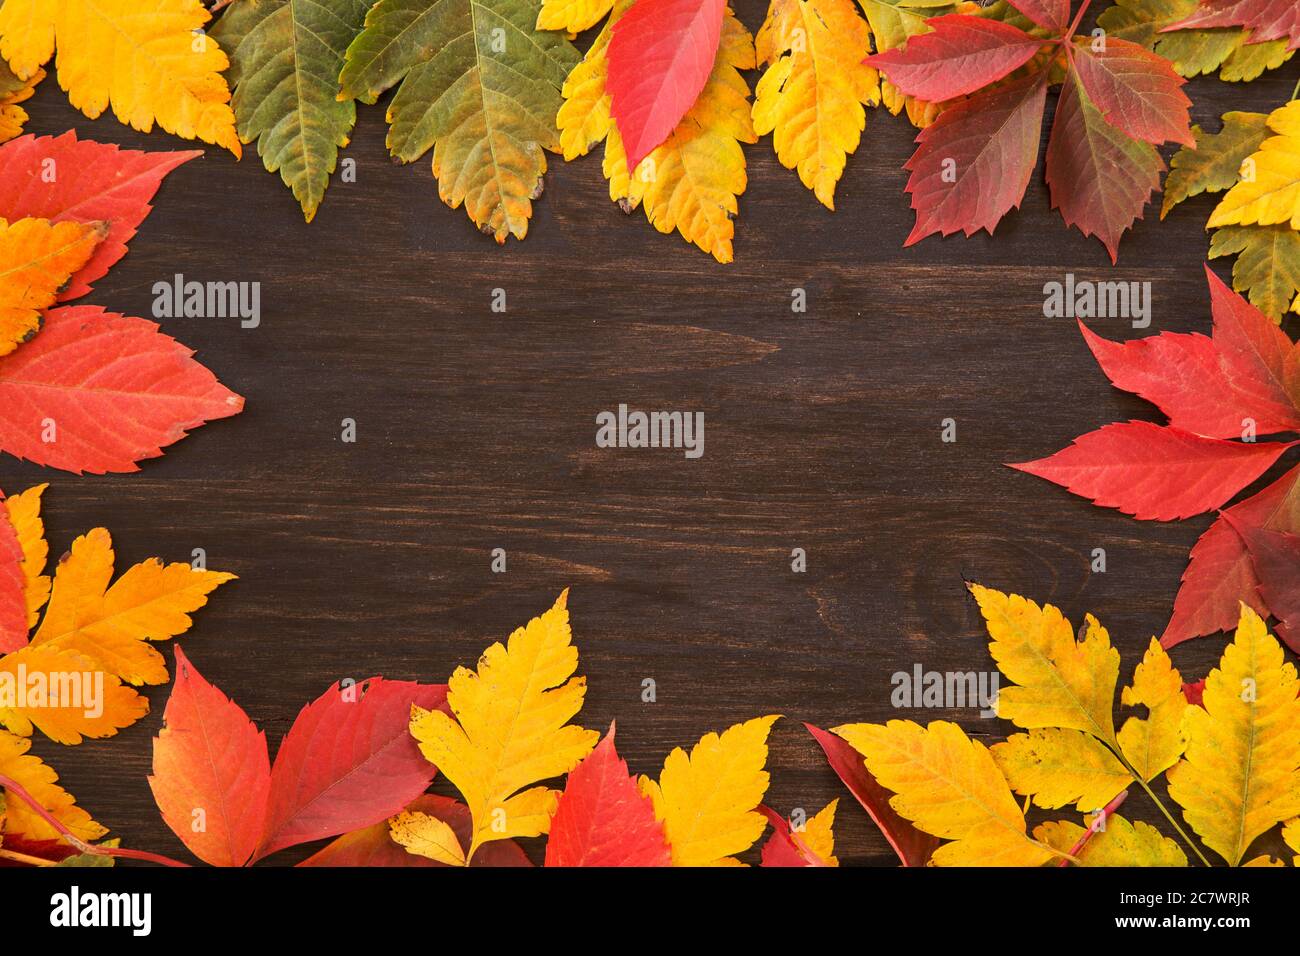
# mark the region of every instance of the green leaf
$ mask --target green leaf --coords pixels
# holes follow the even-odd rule
[[[1223,129],[1217,134],[1207,133],[1196,125],[1192,131],[1196,139],[1196,149],[1184,147],[1171,159],[1171,171],[1166,179],[1161,214],[1162,219],[1177,205],[1188,198],[1206,192],[1221,192],[1237,184],[1243,162],[1257,151],[1269,134],[1266,114],[1233,111],[1223,115]]]
[[[1216,230],[1211,241],[1210,258],[1239,254],[1233,269],[1233,285],[1236,290],[1247,292],[1250,302],[1276,322],[1288,311],[1300,312],[1300,234],[1291,229],[1289,223],[1275,225],[1226,226]]]
[[[535,30],[541,0],[380,0],[366,17],[365,28],[348,49],[340,79],[343,96],[373,103],[382,92],[401,82],[388,111],[388,145],[393,157],[410,163],[433,148],[433,167],[442,200],[454,209],[463,204],[478,228],[503,243],[508,235],[524,238],[547,165],[544,150],[560,150],[556,116],[562,104],[561,89],[569,71],[579,60],[578,52],[561,34]]]

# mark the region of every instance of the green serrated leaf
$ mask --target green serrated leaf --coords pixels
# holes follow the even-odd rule
[[[544,150],[560,151],[556,117],[562,103],[561,89],[568,73],[581,57],[563,35],[535,29],[541,0],[380,0],[366,17],[365,28],[348,49],[341,77],[342,95],[372,103],[384,90],[401,83],[388,109],[388,145],[393,157],[410,163],[433,148],[433,168],[442,200],[454,209],[463,204],[478,228],[503,243],[508,235],[524,238],[547,165]]]
[[[1234,111],[1223,115],[1223,129],[1218,133],[1207,133],[1198,126],[1194,126],[1192,131],[1196,139],[1196,149],[1184,147],[1171,159],[1171,171],[1166,178],[1161,218],[1165,217],[1176,205],[1193,196],[1206,192],[1220,192],[1230,188],[1237,183],[1242,165],[1260,146],[1268,135],[1267,114]]]
[[[347,47],[360,31],[371,0],[241,0],[225,10],[212,35],[231,57],[230,75],[238,135],[245,144],[255,140],[267,171],[279,173],[302,207],[307,222],[313,220],[337,164],[338,150],[348,144],[356,115],[354,102],[338,100],[338,77]]]
[[[55,864],[59,867],[96,868],[115,867],[115,857],[102,854],[85,853],[67,857]],[[110,839],[102,842],[99,846],[116,848],[120,846],[120,839]]]
[[[1213,234],[1209,257],[1216,258],[1237,254],[1238,258],[1233,269],[1233,285],[1236,290],[1247,293],[1250,302],[1275,321],[1279,321],[1288,310],[1300,313],[1300,235],[1285,224],[1264,226],[1257,225],[1220,227]]]

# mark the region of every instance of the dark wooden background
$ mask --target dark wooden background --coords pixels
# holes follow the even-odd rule
[[[173,319],[162,324],[248,401],[244,415],[203,428],[134,475],[79,478],[0,458],[0,486],[11,492],[47,480],[46,521],[54,557],[92,526],[111,528],[121,569],[149,556],[185,561],[200,546],[214,568],[236,572],[182,640],[194,663],[266,729],[273,750],[300,708],[340,676],[439,680],[546,607],[566,585],[589,695],[581,719],[595,729],[619,721],[619,747],[635,771],[656,773],[669,749],[756,714],[782,713],[771,743],[771,806],[815,810],[839,795],[838,850],[843,863],[893,864],[887,845],[829,770],[800,724],[946,718],[996,740],[1008,727],[964,711],[894,711],[889,702],[893,671],[992,669],[966,578],[1057,604],[1076,622],[1090,609],[1109,627],[1129,674],[1150,636],[1163,630],[1190,546],[1210,520],[1143,524],[1002,465],[1048,454],[1101,423],[1158,413],[1107,385],[1071,320],[1042,317],[1043,283],[1078,277],[1154,282],[1154,324],[1141,334],[1119,319],[1093,324],[1109,337],[1209,328],[1203,225],[1213,202],[1202,196],[1160,224],[1154,207],[1123,244],[1119,266],[1051,211],[1041,174],[994,238],[931,240],[902,249],[912,221],[902,168],[915,133],[903,120],[875,110],[828,213],[773,155],[770,137],[746,149],[750,180],[737,225],[736,262],[726,267],[609,202],[598,155],[568,165],[555,156],[526,241],[499,248],[439,201],[427,160],[401,168],[386,157],[382,109],[365,108],[348,155],[358,163],[358,182],[332,185],[316,222],[306,226],[292,196],[249,147],[242,163],[215,148],[169,177],[127,258],[82,301],[148,317],[154,282],[170,279],[261,281],[263,325],[244,331],[236,320]],[[168,687],[149,690],[153,713],[118,737],[67,749],[38,738],[35,746],[81,803],[128,845],[185,855],[153,806],[146,777]],[[594,416],[617,405],[705,412],[706,455],[691,462],[675,451],[596,449]],[[33,133],[64,132],[154,150],[191,147],[165,134],[139,135],[107,118],[92,123],[70,108],[52,77],[29,105]],[[1226,109],[1269,110],[1287,100],[1300,68],[1296,62],[1248,86],[1193,81],[1194,120],[1214,125]],[[1190,678],[1203,677],[1224,643],[1214,636],[1176,648],[1175,661]],[[740,17],[754,30],[764,15],[760,0],[740,0]],[[490,574],[490,550],[507,549],[509,572]],[[808,289],[808,313],[791,314],[793,288]],[[1090,574],[1089,553],[1106,548],[1108,572]],[[339,441],[344,417],[358,421],[357,444]],[[807,549],[807,573],[790,572],[793,547]],[[941,419],[957,420],[957,443],[940,442]],[[507,290],[508,313],[490,312],[495,287]],[[640,702],[645,677],[657,681],[657,703]],[[1144,796],[1128,809],[1151,820]]]

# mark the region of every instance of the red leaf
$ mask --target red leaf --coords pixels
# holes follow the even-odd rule
[[[12,220],[28,217],[85,222],[106,221],[112,224],[107,237],[99,244],[90,260],[70,281],[59,298],[66,302],[89,292],[92,283],[106,274],[127,252],[126,245],[152,208],[149,204],[165,176],[179,166],[201,155],[202,151],[150,153],[120,149],[114,145],[78,140],[74,130],[58,137],[23,136],[0,147],[0,217]]]
[[[1167,27],[1162,32],[1185,29],[1242,26],[1251,31],[1248,43],[1252,44],[1277,39],[1289,38],[1289,49],[1300,49],[1300,7],[1295,0],[1202,0],[1200,7],[1187,19]]]
[[[1167,59],[1135,43],[1108,36],[1101,51],[1093,50],[1090,39],[1079,39],[1073,49],[1073,61],[1079,80],[1108,123],[1131,138],[1158,145],[1170,141],[1195,148],[1195,139],[1190,130],[1189,109],[1191,102],[1181,89],[1186,80],[1179,76]]]
[[[1104,507],[1113,507],[1144,520],[1175,520],[1218,508],[1262,474],[1294,443],[1238,443],[1206,438],[1173,428],[1140,421],[1111,424],[1075,439],[1074,443],[1051,457],[1009,466],[1046,479]]]
[[[58,308],[47,313],[42,333],[0,361],[0,450],[37,463],[78,473],[135,472],[138,461],[161,455],[161,449],[183,438],[188,430],[209,421],[237,414],[243,409],[243,399],[221,385],[209,371],[192,359],[193,352],[158,331],[156,323],[106,312],[90,305]],[[55,424],[55,440],[47,442],[47,418]]]
[[[917,829],[890,806],[889,799],[893,794],[879,785],[867,770],[863,758],[845,741],[837,735],[805,723],[805,727],[822,748],[831,767],[869,815],[898,855],[904,866],[925,866],[939,843],[938,838]]]
[[[148,779],[157,804],[167,825],[198,858],[214,866],[242,866],[250,857],[261,835],[270,784],[270,769],[265,738],[240,707],[204,679],[177,646],[174,685],[164,713],[164,726],[153,743],[153,773]]]
[[[1039,74],[984,91],[943,111],[932,125],[921,131],[916,140],[920,145],[905,167],[912,172],[907,187],[917,220],[905,244],[909,246],[934,233],[948,235],[961,229],[968,237],[983,228],[992,233],[999,221],[1022,201],[1037,161],[1047,89],[1045,75]]]
[[[1011,4],[1036,24],[1058,34],[1063,34],[1069,26],[1070,0],[1011,0]]]
[[[0,654],[7,654],[18,650],[28,645],[28,615],[26,603],[26,578],[23,568],[24,556],[20,542],[3,503],[4,495],[0,491]]]
[[[1196,706],[1203,706],[1203,696],[1207,680],[1203,679],[1194,683],[1183,683],[1183,693],[1188,702]]]
[[[727,0],[637,0],[614,25],[608,49],[608,71],[606,87],[611,97],[610,108],[626,150],[629,172],[634,170],[643,158],[664,141],[691,108],[708,79],[716,57]]]
[[[280,747],[273,767],[265,833],[257,852],[258,860],[285,847],[347,832],[381,822],[400,811],[427,788],[437,769],[424,758],[409,731],[412,707],[446,710],[446,686],[384,680],[376,677],[343,690],[337,682],[318,699],[302,709]]]
[[[1061,91],[1047,151],[1046,174],[1053,208],[1059,209],[1067,224],[1075,226],[1087,236],[1096,236],[1106,247],[1114,263],[1117,259],[1119,242],[1124,232],[1142,216],[1144,207],[1159,184],[1164,162],[1151,144],[1134,141],[1106,121],[1073,72],[1069,72]]]
[[[826,866],[825,861],[820,858],[797,838],[785,817],[766,805],[760,805],[759,810],[767,817],[773,828],[773,832],[761,849],[761,866],[766,867],[786,868],[795,867],[811,867]]]
[[[926,21],[932,32],[910,37],[905,46],[867,57],[865,62],[879,69],[903,92],[928,102],[938,103],[975,92],[1007,76],[1033,58],[1045,42],[999,20],[955,14],[933,18]]]
[[[424,856],[410,853],[391,839],[389,825],[386,821],[343,835],[297,866],[304,867],[441,867],[446,866]],[[447,797],[427,794],[413,800],[408,809],[436,817],[451,826],[462,846],[470,845],[472,824],[470,812],[467,806]],[[514,840],[501,840],[485,844],[478,849],[470,863],[470,867],[529,867],[533,865]]]
[[[637,782],[615,750],[615,728],[612,724],[609,732],[591,753],[570,773],[553,818],[546,848],[545,865],[549,867],[671,867],[671,855],[661,823],[656,819],[652,803],[638,791]]]
[[[1229,521],[1246,544],[1259,585],[1258,590],[1270,613],[1277,620],[1276,633],[1294,651],[1300,654],[1300,535],[1239,524],[1229,517]]]
[[[1194,545],[1175,602],[1172,616],[1161,638],[1162,647],[1170,648],[1188,639],[1234,629],[1239,619],[1239,604],[1243,601],[1263,616],[1268,610],[1258,591],[1258,579],[1242,538],[1227,520],[1221,515]],[[1300,467],[1296,467],[1255,495],[1226,511],[1237,524],[1300,533]]]

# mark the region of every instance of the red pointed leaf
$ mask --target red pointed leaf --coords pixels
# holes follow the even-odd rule
[[[1070,24],[1070,0],[1011,0],[1012,5],[1036,24],[1058,34],[1063,34]]]
[[[8,517],[7,509],[3,506],[4,496],[0,491],[0,655],[16,651],[28,645],[28,620],[26,602],[26,579],[23,569],[24,555],[15,530]]]
[[[389,824],[386,820],[341,836],[297,866],[306,867],[442,867],[446,865],[417,854],[410,853],[391,839]],[[426,794],[415,799],[407,808],[412,811],[424,813],[442,820],[452,827],[462,846],[470,845],[472,824],[468,807],[448,797]],[[529,867],[533,865],[514,840],[501,840],[484,844],[474,854],[470,867]]]
[[[642,159],[664,141],[691,108],[708,79],[716,57],[727,0],[637,0],[615,24],[608,49],[608,72],[606,86],[611,98],[610,108],[626,150],[629,171],[635,170]]]
[[[1075,68],[1080,81],[1106,121],[1131,138],[1158,145],[1165,142],[1175,142],[1195,148],[1195,139],[1190,130],[1189,99],[1181,89],[1186,82],[1167,59],[1135,43],[1117,38],[1107,37],[1103,48],[1094,51],[1091,40],[1078,39],[1073,51]]]
[[[978,94],[940,113],[936,121],[917,136],[918,148],[905,167],[912,172],[907,187],[916,216],[916,224],[906,242],[909,246],[934,233],[948,235],[960,230],[969,236],[984,228],[991,232],[1010,210],[1020,205],[1037,161],[1047,88],[1043,75],[1010,82],[996,89]]]
[[[976,92],[1005,77],[1031,60],[1045,42],[999,20],[955,14],[932,18],[926,21],[932,32],[910,37],[905,46],[867,57],[865,62],[882,71],[902,92],[928,102],[941,102]]]
[[[214,866],[241,866],[248,861],[261,835],[270,784],[270,768],[265,737],[237,704],[205,680],[189,661],[180,647],[176,647],[175,681],[164,714],[164,725],[153,743],[153,772],[148,781],[165,822],[197,857]]]
[[[1245,525],[1235,524],[1234,527],[1245,543],[1259,582],[1258,590],[1270,613],[1277,620],[1276,633],[1293,651],[1300,653],[1300,535]]]
[[[1239,443],[1206,438],[1169,427],[1138,421],[1111,424],[1077,438],[1072,445],[1045,459],[1009,466],[1046,479],[1104,507],[1113,507],[1143,520],[1174,520],[1216,509],[1265,472],[1293,443]]]
[[[1203,679],[1194,683],[1183,683],[1183,693],[1188,702],[1196,706],[1203,706],[1203,696],[1207,680]]]
[[[612,724],[609,732],[593,751],[569,775],[553,819],[546,848],[545,865],[549,867],[671,867],[671,856],[662,825],[656,818],[651,802],[639,792],[636,781],[615,749],[615,729]]]
[[[805,727],[822,748],[831,767],[869,815],[899,857],[904,866],[925,866],[939,843],[938,838],[919,830],[895,811],[889,803],[892,793],[879,785],[867,770],[864,759],[845,741],[837,735],[805,723]]]
[[[374,825],[399,812],[427,788],[437,769],[424,758],[409,731],[412,706],[446,710],[446,686],[384,680],[377,677],[345,688],[336,683],[317,700],[303,708],[280,747],[275,760],[265,834],[256,854],[259,859],[282,848]]]
[[[1294,0],[1203,0],[1199,8],[1185,20],[1165,28],[1166,31],[1194,28],[1206,28],[1240,26],[1250,29],[1249,44],[1284,38],[1289,40],[1288,49],[1300,49],[1300,5]]]
[[[201,155],[202,151],[151,153],[120,149],[114,145],[77,139],[74,130],[58,137],[23,136],[0,147],[0,217],[12,220],[27,217],[85,222],[106,221],[112,228],[84,267],[71,280],[59,298],[65,302],[83,295],[126,254],[127,244],[151,209],[150,203],[165,176],[177,167]]]
[[[183,438],[187,431],[209,421],[237,414],[243,409],[243,399],[220,384],[213,375],[192,358],[193,352],[158,331],[156,323],[106,312],[94,306],[69,306],[47,312],[42,333],[0,361],[0,450],[34,462],[78,473],[137,471],[137,461],[161,455],[161,449]],[[54,424],[53,441],[49,438],[48,418]]]

